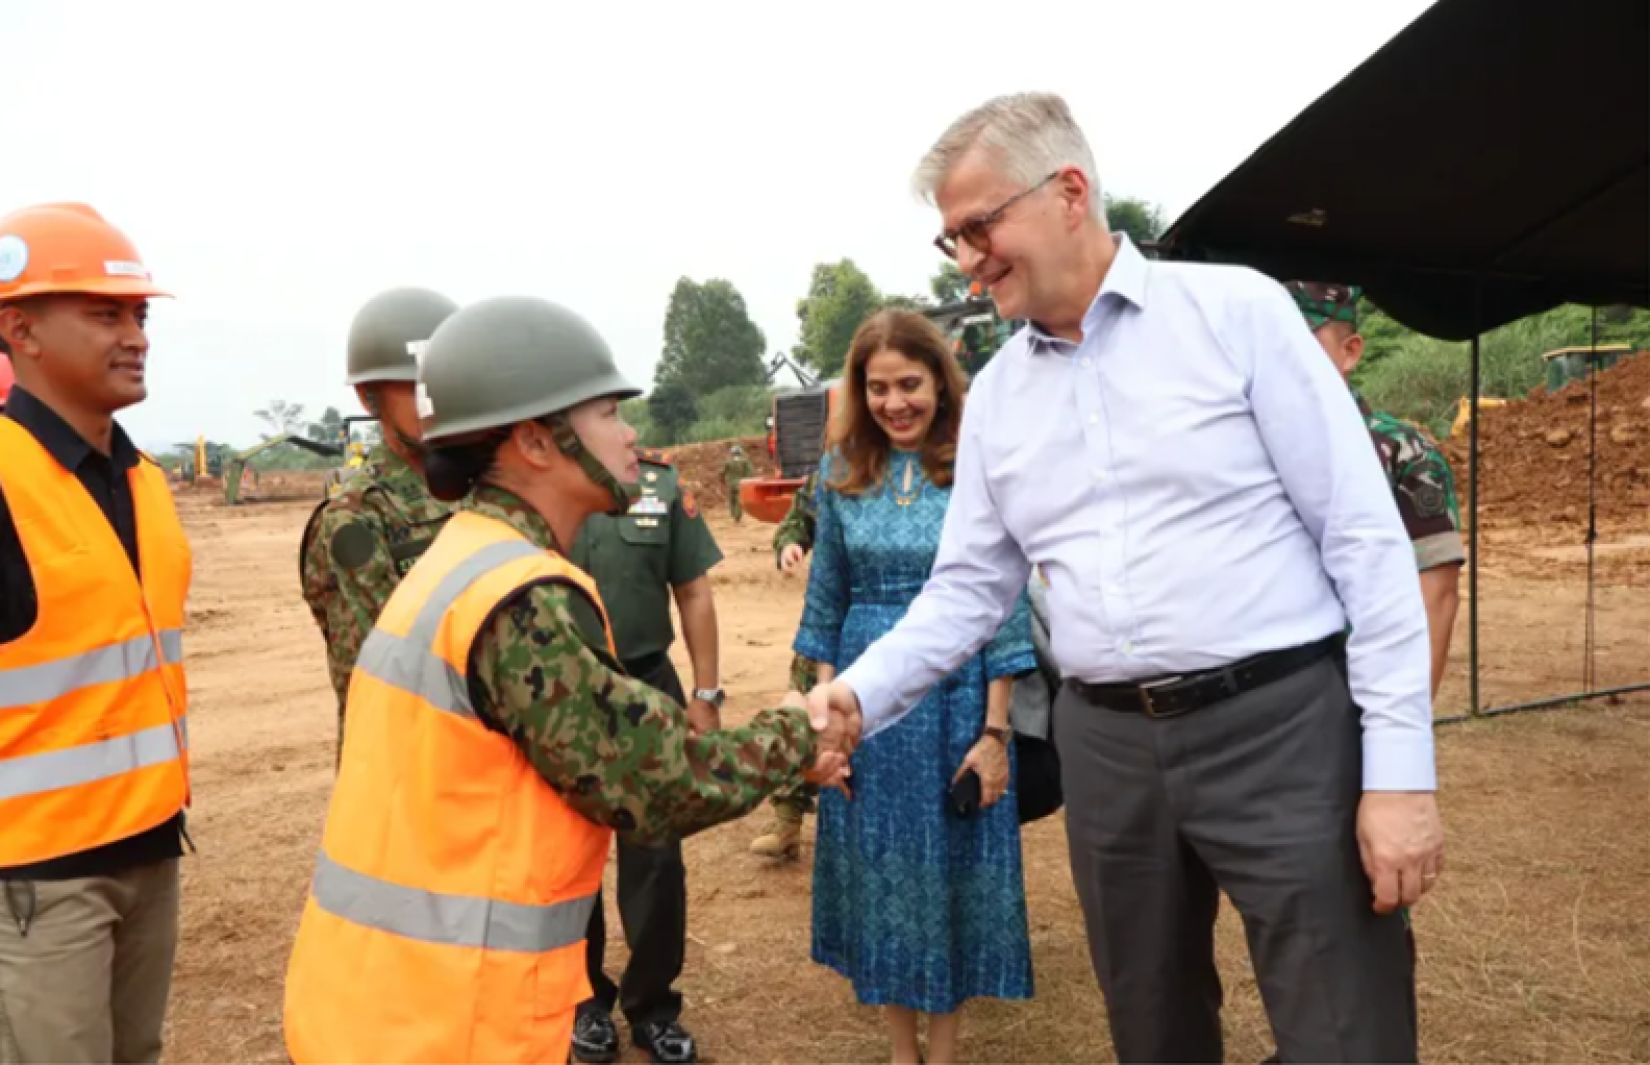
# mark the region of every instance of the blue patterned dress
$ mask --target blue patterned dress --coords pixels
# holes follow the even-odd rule
[[[989,680],[1032,670],[1035,665],[1025,596],[990,645],[933,688],[907,716],[863,743],[852,760],[852,801],[833,788],[821,794],[813,885],[812,958],[851,979],[859,1001],[945,1015],[975,996],[1022,1000],[1032,995],[1032,975],[1013,764],[1008,794],[966,822],[946,808],[951,779],[982,732]],[[845,669],[901,619],[924,585],[934,562],[950,491],[926,481],[917,454],[893,451],[883,484],[853,498],[827,488],[828,471],[819,476],[816,540],[804,614],[794,647],[798,654]],[[912,464],[914,501],[901,507],[894,494]]]

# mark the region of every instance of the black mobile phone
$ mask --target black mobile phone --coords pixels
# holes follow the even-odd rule
[[[951,786],[948,803],[951,812],[960,819],[967,819],[973,816],[980,808],[982,786],[978,774],[971,768]]]

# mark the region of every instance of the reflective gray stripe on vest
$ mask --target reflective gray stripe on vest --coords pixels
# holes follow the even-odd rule
[[[404,638],[374,627],[364,642],[356,668],[391,686],[415,695],[439,710],[474,718],[464,675],[432,650],[443,617],[466,590],[491,571],[518,559],[544,553],[525,540],[512,540],[488,545],[461,562],[440,580]]]
[[[129,735],[82,746],[0,761],[0,801],[89,783],[113,777],[180,758],[177,739],[171,723],[144,729]]]
[[[311,894],[320,908],[344,920],[401,937],[435,944],[516,952],[541,953],[583,942],[596,896],[537,906],[506,902],[483,897],[440,894],[394,884],[361,874],[336,863],[323,851],[319,854]]]
[[[140,637],[101,647],[76,655],[32,666],[0,670],[0,710],[48,702],[94,685],[135,678],[158,668],[154,642],[147,634]],[[166,664],[177,664],[182,662],[182,635],[179,629],[166,629],[158,633]]]

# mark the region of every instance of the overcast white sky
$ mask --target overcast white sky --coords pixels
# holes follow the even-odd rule
[[[912,166],[949,120],[992,94],[1033,88],[1062,92],[1091,138],[1106,190],[1148,198],[1173,219],[1274,132],[1428,7],[1428,0],[1149,0],[1089,2],[668,3],[79,2],[0,0],[4,104],[0,106],[0,212],[50,199],[88,201],[128,233],[173,301],[156,301],[151,320],[150,400],[121,417],[138,442],[155,448],[199,434],[245,446],[259,438],[254,410],[275,398],[358,413],[353,393],[342,386],[344,338],[355,307],[379,289],[405,283],[436,287],[462,302],[504,293],[542,294],[589,317],[642,388],[650,385],[669,291],[679,277],[726,277],[740,289],[772,352],[795,343],[795,307],[816,262],[853,257],[885,292],[926,293],[936,216],[909,193]]]

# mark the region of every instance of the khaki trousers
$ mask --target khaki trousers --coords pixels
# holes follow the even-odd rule
[[[179,860],[173,859],[128,869],[114,876],[52,881],[13,880],[0,883],[0,1050],[0,1063],[49,1062],[158,1062],[162,1047],[162,1033],[177,938],[179,899]]]

